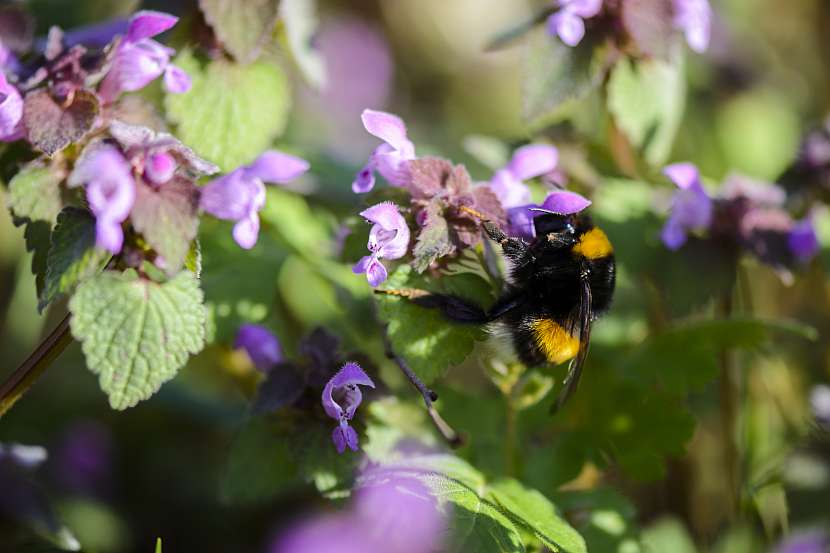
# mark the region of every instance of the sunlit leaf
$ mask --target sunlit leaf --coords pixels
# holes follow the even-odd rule
[[[262,48],[274,32],[280,0],[199,0],[199,6],[203,13],[207,22],[213,29],[215,34],[226,50],[232,54],[236,60],[242,63],[247,63],[255,60]]]
[[[35,161],[23,167],[9,182],[9,206],[16,217],[29,219],[33,221],[45,221],[51,226],[55,221],[62,207],[60,186],[61,176],[51,167],[39,161]]]

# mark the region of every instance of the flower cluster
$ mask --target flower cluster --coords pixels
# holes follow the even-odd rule
[[[375,170],[393,186],[409,192],[409,207],[402,207],[388,201],[376,204],[360,213],[371,225],[368,244],[369,254],[360,259],[353,269],[355,273],[365,273],[370,285],[377,286],[387,279],[388,271],[381,261],[399,259],[411,252],[413,265],[421,272],[443,258],[450,259],[466,248],[476,245],[481,239],[481,220],[477,214],[505,229],[512,235],[530,240],[534,238],[533,218],[546,211],[562,214],[577,213],[589,205],[589,201],[575,193],[561,190],[552,191],[542,204],[533,204],[527,180],[549,175],[554,180],[561,180],[561,175],[557,173],[558,151],[553,145],[531,144],[518,148],[509,162],[494,173],[489,181],[474,183],[465,167],[435,157],[417,158],[413,144],[408,137],[405,124],[397,115],[367,109],[361,116],[366,130],[386,141],[371,154],[367,164],[356,176],[352,186],[355,192],[362,193],[371,190],[375,184]],[[410,251],[410,238],[414,232],[416,240]],[[413,214],[411,221],[406,220],[405,213]]]
[[[710,38],[712,13],[708,0],[667,0],[663,3],[655,2],[647,5],[643,3],[607,2],[600,0],[559,0],[557,7],[547,19],[547,27],[549,34],[555,36],[565,44],[572,47],[577,46],[586,35],[586,21],[598,19],[606,11],[612,24],[607,25],[609,32],[614,33],[618,29],[627,29],[636,39],[639,32],[629,26],[642,24],[642,20],[650,18],[659,22],[665,14],[670,14],[671,19],[666,22],[666,30],[673,28],[683,33],[690,48],[697,53],[703,53],[708,47]]]
[[[690,233],[707,233],[712,239],[734,243],[770,265],[785,268],[797,263],[805,263],[814,257],[820,247],[811,218],[794,221],[784,208],[786,197],[784,190],[776,185],[756,181],[740,175],[733,175],[727,178],[717,196],[712,196],[704,189],[698,169],[690,163],[678,163],[666,167],[663,172],[678,188],[673,198],[670,215],[661,233],[662,242],[670,249],[676,250],[685,244]]]

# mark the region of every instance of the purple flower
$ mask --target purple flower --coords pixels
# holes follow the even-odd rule
[[[177,166],[176,162],[172,155],[164,151],[160,151],[147,156],[144,169],[144,173],[148,180],[157,185],[163,184],[167,182],[172,178]]]
[[[692,50],[698,53],[702,53],[706,51],[710,42],[712,12],[708,0],[674,0],[674,25],[685,34],[686,40]]]
[[[409,180],[409,173],[407,162],[415,158],[414,144],[408,139],[406,127],[403,121],[396,115],[384,112],[367,109],[362,112],[361,118],[365,128],[369,133],[383,140],[384,144],[377,147],[364,167],[356,176],[352,184],[352,190],[356,193],[363,193],[368,192],[374,187],[375,181],[374,171],[378,172],[391,184],[395,186],[405,186]]]
[[[441,539],[445,532],[445,521],[434,497],[423,483],[416,479],[370,472],[363,477],[371,479],[373,483],[358,490],[348,510],[334,515],[328,515],[307,521],[278,540],[270,553],[429,553],[440,550]]]
[[[775,553],[826,553],[830,548],[830,537],[824,530],[814,530],[812,531],[803,531],[799,533],[795,533],[782,542],[775,551]]]
[[[509,232],[511,236],[523,238],[529,240],[535,238],[534,218],[547,213],[552,213],[562,215],[576,214],[591,205],[590,201],[578,194],[570,191],[557,190],[550,193],[541,205],[530,204],[508,209]]]
[[[664,168],[663,173],[680,189],[675,193],[672,203],[671,214],[661,233],[661,237],[665,245],[672,250],[678,249],[686,242],[689,231],[707,228],[711,224],[713,213],[713,203],[711,199],[703,188],[697,168],[692,163],[677,163]]]
[[[344,453],[346,446],[355,451],[358,447],[358,436],[356,432],[349,424],[362,400],[362,394],[359,386],[375,387],[373,382],[357,363],[348,362],[327,383],[322,394],[322,404],[327,415],[339,422],[338,426],[333,430],[332,438],[339,454]]]
[[[585,27],[584,20],[596,16],[602,9],[603,0],[560,0],[560,9],[549,17],[547,21],[548,32],[559,37],[565,44],[572,47],[577,45],[585,35]]]
[[[89,205],[96,218],[96,246],[116,254],[122,249],[124,235],[121,225],[128,217],[135,201],[135,184],[129,163],[116,147],[105,144],[89,147],[79,159],[69,179],[69,186],[86,185],[86,194]]]
[[[226,175],[211,181],[201,189],[200,205],[203,210],[220,219],[236,221],[233,231],[234,240],[243,248],[250,249],[256,244],[259,230],[258,212],[264,206],[266,195],[264,183],[286,183],[300,176],[308,170],[310,164],[303,159],[274,150],[261,154],[253,163],[238,168]]]
[[[0,69],[0,141],[5,142],[15,141],[23,136],[22,115],[23,117],[23,100],[17,88],[12,85],[8,82],[4,73]]]
[[[75,492],[92,493],[104,491],[109,483],[112,466],[113,448],[112,437],[107,427],[92,421],[76,422],[68,428],[64,434],[55,456],[56,460],[55,467],[58,477],[66,487]]]
[[[800,221],[795,222],[789,233],[788,244],[790,250],[799,262],[805,263],[811,260],[818,252],[820,247],[817,235],[811,218],[808,217]]]
[[[529,204],[531,200],[530,189],[523,181],[537,177],[553,171],[558,162],[558,151],[554,146],[539,144],[532,144],[518,148],[509,163],[495,173],[489,184],[492,191],[496,194],[504,208],[508,209]]]
[[[104,101],[112,103],[122,92],[139,90],[160,76],[164,75],[164,84],[169,92],[178,93],[186,92],[190,87],[190,79],[181,69],[171,64],[170,59],[176,52],[172,49],[164,46],[151,38],[173,27],[178,21],[177,17],[160,12],[144,10],[136,13],[130,20],[126,34],[117,45],[110,69],[103,81],[99,92]]]
[[[811,409],[816,420],[823,426],[830,430],[830,386],[823,384],[819,384],[812,389],[810,395],[810,401]]]
[[[239,329],[236,336],[234,347],[238,349],[244,349],[256,368],[263,372],[267,372],[276,364],[284,359],[281,347],[277,337],[266,328],[262,326],[254,324],[242,324]]]
[[[352,269],[355,274],[365,273],[368,281],[371,286],[375,287],[385,281],[388,275],[385,266],[380,262],[380,258],[395,259],[403,257],[407,251],[410,238],[410,230],[397,205],[391,202],[385,202],[375,205],[361,212],[362,216],[374,225],[371,229],[367,246],[371,253],[360,260]]]

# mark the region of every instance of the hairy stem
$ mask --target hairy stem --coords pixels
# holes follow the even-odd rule
[[[423,399],[428,413],[435,427],[448,443],[452,447],[460,447],[463,443],[461,436],[441,417],[434,405],[438,398],[437,394],[423,383],[423,382],[408,365],[404,359],[395,353],[390,344],[387,337],[385,337],[385,343],[387,355],[390,359],[394,360],[403,373],[414,387],[419,391]]]
[[[0,418],[4,415],[14,404],[35,382],[46,369],[63,351],[71,343],[72,339],[69,329],[70,314],[67,314],[56,327],[38,346],[30,355],[0,386]]]

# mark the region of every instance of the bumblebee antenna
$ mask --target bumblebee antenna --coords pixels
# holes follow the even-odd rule
[[[452,448],[456,448],[463,445],[463,440],[460,434],[455,431],[440,415],[434,405],[434,402],[438,400],[438,394],[425,385],[423,381],[417,376],[402,357],[395,353],[392,347],[387,334],[384,331],[384,342],[387,356],[394,361],[413,386],[421,393],[428,413],[435,427]]]
[[[467,206],[461,206],[459,209],[479,219],[483,222],[489,221],[488,217],[482,213],[474,209]]]

